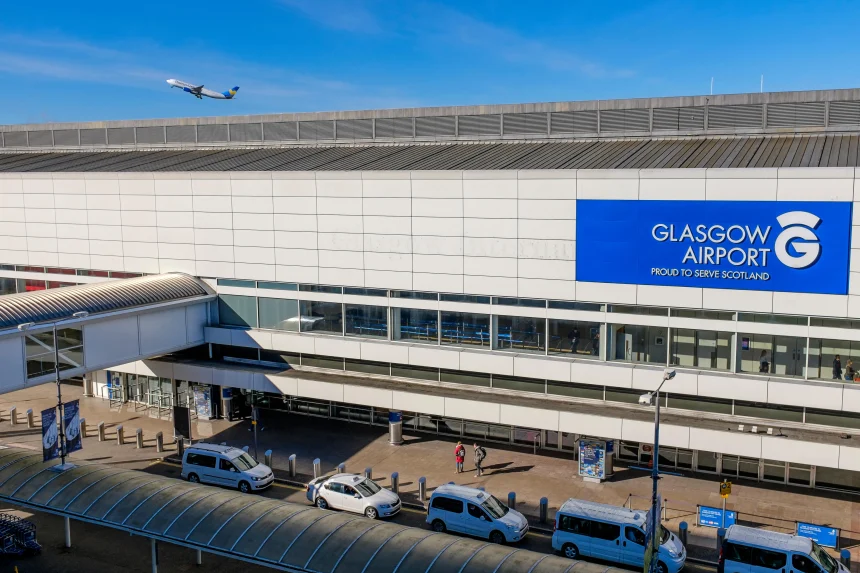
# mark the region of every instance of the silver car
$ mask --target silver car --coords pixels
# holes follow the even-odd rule
[[[401,510],[401,502],[397,494],[383,488],[370,479],[354,474],[338,474],[333,476],[326,476],[314,479],[307,485],[307,499],[321,509],[335,509],[362,514],[371,519],[393,516]]]

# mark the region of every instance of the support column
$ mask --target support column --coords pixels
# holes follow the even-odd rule
[[[151,551],[152,573],[158,573],[158,550],[157,543],[156,539],[152,538],[151,541]]]
[[[70,517],[64,517],[64,532],[65,534],[64,539],[64,543],[66,550],[71,548]]]
[[[198,566],[202,566],[202,550],[197,549],[199,550],[196,550],[196,565]]]
[[[83,384],[83,393],[84,397],[93,397],[93,374],[85,374],[82,376]]]

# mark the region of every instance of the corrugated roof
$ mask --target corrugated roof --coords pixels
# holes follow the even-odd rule
[[[12,504],[67,517],[166,542],[289,571],[324,573],[341,573],[365,571],[406,571],[482,573],[501,572],[566,573],[574,569],[580,573],[621,573],[619,569],[434,532],[348,514],[191,483],[134,470],[73,460],[77,467],[61,472],[53,470],[56,461],[44,463],[41,453],[14,448],[0,449],[0,498]]]
[[[40,323],[71,317],[74,313],[87,311],[90,315],[173,301],[214,295],[213,291],[200,280],[182,273],[167,273],[126,279],[0,296],[0,329],[15,327],[29,322]]]
[[[668,139],[640,139],[558,142],[437,143],[402,145],[361,145],[275,149],[175,150],[0,154],[0,172],[125,172],[252,171],[373,170],[445,170],[592,169],[822,167],[854,167],[860,165],[860,135],[831,134],[827,135],[792,134],[767,136],[692,137]]]

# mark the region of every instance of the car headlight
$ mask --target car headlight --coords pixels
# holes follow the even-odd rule
[[[667,549],[668,552],[671,557],[676,558],[678,557],[678,552],[673,549]]]
[[[388,509],[391,507],[390,504],[380,504],[379,507],[381,509]]]

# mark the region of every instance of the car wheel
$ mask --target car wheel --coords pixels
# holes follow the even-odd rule
[[[668,569],[665,563],[661,561],[658,561],[657,568],[657,573],[668,573]]]
[[[490,543],[496,544],[500,545],[505,543],[505,536],[499,531],[495,530],[490,533],[489,538]]]
[[[241,481],[238,486],[238,490],[241,492],[246,494],[251,492],[252,491],[251,487],[249,483],[245,481]]]
[[[187,478],[189,482],[194,483],[200,483],[200,480],[198,475],[194,473],[190,473]]]
[[[579,556],[579,551],[576,545],[570,543],[566,543],[562,548],[562,553],[566,558],[573,559],[578,559],[580,555]]]
[[[373,507],[367,507],[364,513],[367,518],[375,520],[379,517],[378,511]],[[664,573],[666,572],[662,572],[660,573]]]
[[[443,521],[437,519],[437,520],[433,521],[432,524],[432,530],[438,533],[444,533],[447,531],[447,527]]]
[[[328,509],[330,507],[329,506],[326,500],[322,497],[318,497],[316,500],[316,505],[319,509],[324,510]]]

